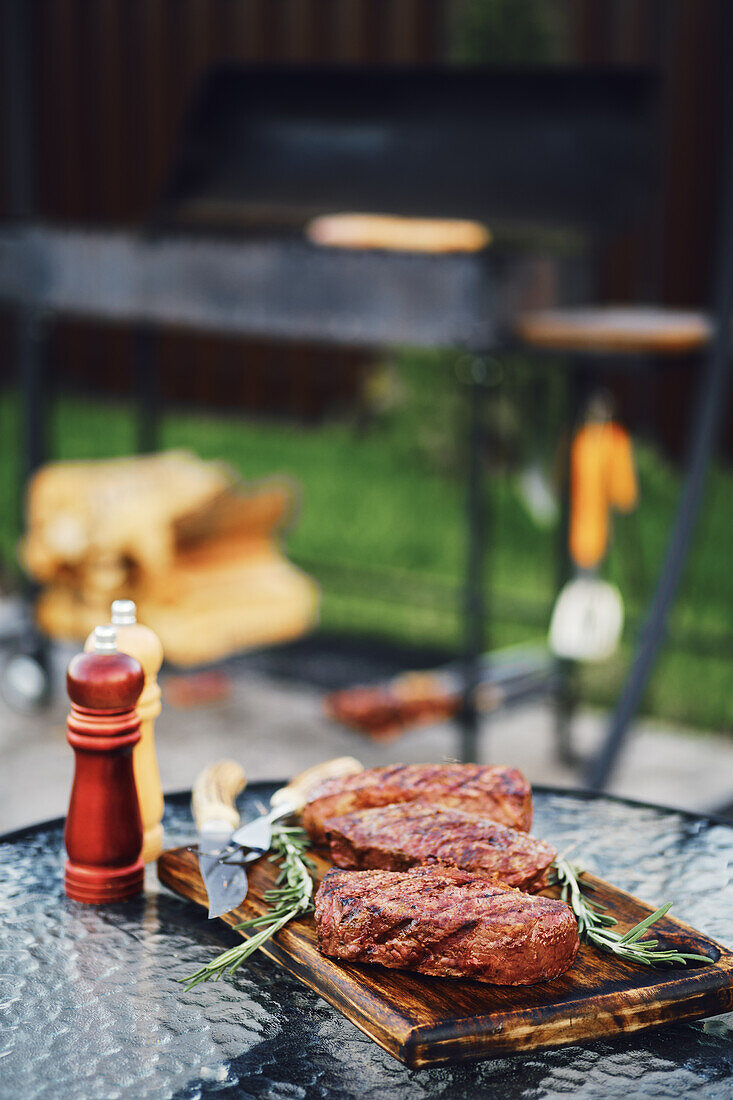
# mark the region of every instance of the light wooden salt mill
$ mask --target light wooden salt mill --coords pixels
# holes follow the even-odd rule
[[[144,834],[142,853],[143,862],[147,863],[157,859],[163,848],[163,832],[162,821],[164,804],[154,738],[155,720],[161,711],[161,691],[157,681],[157,676],[163,660],[163,650],[161,642],[152,630],[137,621],[135,604],[132,600],[120,599],[111,604],[111,624],[116,627],[118,651],[130,655],[138,660],[144,671],[145,683],[137,704],[137,711],[141,721],[141,737],[133,752],[133,764]],[[94,648],[93,634],[85,642],[86,652]]]

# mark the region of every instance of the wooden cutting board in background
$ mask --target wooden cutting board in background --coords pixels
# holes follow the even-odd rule
[[[499,987],[473,981],[435,978],[375,966],[341,963],[321,955],[316,946],[314,918],[310,915],[289,925],[263,947],[266,954],[329,1002],[385,1050],[412,1068],[562,1045],[726,1012],[733,1008],[733,952],[670,916],[655,923],[655,936],[683,950],[710,955],[715,963],[696,967],[655,969],[633,966],[583,944],[572,968],[560,978],[534,986]],[[194,853],[183,848],[164,852],[157,863],[160,880],[173,891],[207,908],[207,898]],[[655,908],[587,874],[586,879],[596,887],[594,898],[605,904],[623,928],[634,926]],[[241,907],[221,918],[231,925],[266,911],[262,893],[274,885],[276,867],[264,859],[250,866],[248,895]],[[315,854],[319,882],[331,864]],[[202,949],[202,965],[208,958]]]

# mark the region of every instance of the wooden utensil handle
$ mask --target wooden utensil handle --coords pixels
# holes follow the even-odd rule
[[[313,766],[300,773],[286,786],[275,792],[271,798],[271,806],[276,807],[289,802],[294,808],[294,812],[301,810],[307,801],[310,793],[323,782],[329,779],[357,773],[363,770],[363,765],[353,757],[338,757]]]
[[[234,830],[239,824],[240,818],[235,804],[237,796],[246,784],[246,774],[239,764],[230,760],[222,760],[208,766],[200,773],[194,784],[192,796],[192,811],[197,828],[199,832],[207,822],[218,821],[231,825]]]

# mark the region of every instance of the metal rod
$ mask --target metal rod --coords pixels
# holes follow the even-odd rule
[[[571,578],[573,567],[569,546],[571,499],[570,495],[571,453],[573,440],[588,396],[589,372],[587,363],[582,358],[571,358],[567,374],[566,397],[566,444],[562,457],[562,474],[559,524],[558,593]],[[555,733],[557,760],[567,765],[577,764],[577,758],[573,748],[571,725],[576,699],[576,679],[574,662],[557,657],[555,667],[556,678],[555,705]]]
[[[32,217],[35,205],[35,167],[32,57],[32,5],[23,0],[4,0],[0,5],[0,46],[4,135],[3,154],[7,209],[11,218],[21,221]],[[21,398],[21,410],[25,427],[23,472],[26,477],[30,476],[46,457],[45,434],[45,405],[43,327],[40,320],[40,311],[33,306],[21,304],[15,318],[15,346],[16,366]]]
[[[476,355],[467,360],[469,368],[469,383],[467,387],[469,407],[467,507],[467,552],[464,597],[465,648],[462,665],[463,681],[463,698],[458,718],[461,732],[460,750],[461,762],[468,763],[477,761],[480,720],[476,698],[477,689],[482,677],[486,675],[486,613],[484,585],[487,516],[483,474],[484,414],[486,368],[484,360]]]
[[[20,388],[22,421],[25,427],[24,448],[24,483],[48,458],[47,437],[48,388],[46,376],[47,326],[41,315],[32,310],[20,310],[16,316],[15,346],[17,370]]]
[[[7,213],[11,219],[20,222],[30,219],[36,211],[36,191],[35,124],[33,94],[33,5],[24,0],[1,0],[0,5],[0,46],[4,134],[3,151]],[[20,399],[20,413],[23,425],[21,463],[22,478],[17,504],[19,519],[23,523],[23,485],[46,459],[48,450],[47,435],[48,395],[46,362],[47,354],[48,321],[42,309],[20,304],[14,319],[14,343],[15,367]],[[30,620],[17,640],[15,648],[34,657],[45,673],[46,688],[38,703],[48,702],[50,655],[47,640]],[[21,584],[28,606],[34,606],[38,585],[24,577]]]
[[[137,448],[139,453],[151,453],[159,448],[160,399],[159,368],[155,332],[149,327],[137,327],[134,333],[133,357],[134,389],[137,418]]]

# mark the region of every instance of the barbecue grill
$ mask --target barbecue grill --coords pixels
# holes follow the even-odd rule
[[[147,223],[136,231],[42,226],[18,202],[15,221],[0,228],[0,298],[18,308],[20,343],[18,358],[27,399],[29,470],[46,457],[38,399],[43,387],[43,329],[60,313],[137,326],[142,444],[154,442],[154,357],[150,340],[155,326],[172,325],[211,331],[364,346],[406,344],[456,346],[465,349],[469,407],[467,520],[469,535],[464,589],[465,647],[461,756],[475,760],[477,721],[473,699],[484,643],[483,560],[487,523],[482,482],[482,405],[485,398],[485,356],[499,346],[517,303],[524,255],[515,243],[526,235],[560,227],[587,238],[618,228],[644,211],[656,181],[656,76],[628,69],[598,73],[564,70],[493,72],[480,70],[227,67],[207,74],[188,114],[169,177]],[[307,242],[301,231],[312,215],[343,210],[476,219],[490,223],[496,243],[476,253],[437,256],[323,248]],[[9,171],[27,175],[29,154],[21,124],[7,129]],[[11,100],[22,112],[24,97]]]
[[[173,324],[230,333],[373,346],[382,344],[459,345],[483,352],[496,346],[506,289],[516,268],[517,250],[501,243],[517,238],[529,226],[558,226],[588,231],[615,228],[643,209],[655,173],[652,146],[655,83],[649,74],[624,71],[602,75],[554,71],[519,73],[404,68],[370,69],[220,68],[205,78],[184,125],[179,150],[155,211],[139,233],[95,232],[23,225],[2,236],[0,292],[29,307],[128,323]],[[308,217],[341,209],[490,221],[497,244],[476,254],[426,255],[327,249],[307,243],[301,230]]]

